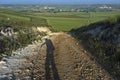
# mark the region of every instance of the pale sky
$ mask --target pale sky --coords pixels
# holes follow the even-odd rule
[[[120,0],[0,0],[0,4],[120,4]]]

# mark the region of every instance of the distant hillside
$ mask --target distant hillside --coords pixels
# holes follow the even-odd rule
[[[89,56],[90,55],[100,64],[108,70],[108,72],[116,78],[120,79],[120,63],[119,65],[120,61],[120,16],[116,16],[114,17],[113,17],[103,21],[91,24],[87,26],[81,27],[83,28],[74,29],[70,31],[73,36],[78,39],[81,44],[83,44],[84,48],[89,52],[90,52]]]
[[[36,17],[36,16],[25,13],[18,12],[9,10],[6,10],[0,9],[0,26],[7,25],[13,26],[16,27],[22,27],[20,28],[24,27],[37,26],[48,26],[46,19]]]

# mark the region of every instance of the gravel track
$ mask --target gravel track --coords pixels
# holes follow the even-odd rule
[[[0,63],[0,80],[4,79],[9,80],[9,79],[16,80],[114,80],[105,69],[101,67],[101,65],[97,63],[94,59],[91,58],[81,45],[78,45],[78,42],[73,38],[69,35],[61,32],[62,33],[51,34],[50,40],[51,40],[53,44],[55,49],[52,54],[48,54],[46,50],[47,47],[44,44],[41,49],[39,48],[40,44],[41,43],[35,43],[37,44],[30,45],[22,50],[19,50],[15,52],[13,52],[13,55],[8,58],[3,59]],[[50,60],[47,60],[48,59]],[[48,62],[49,61],[51,62]],[[49,76],[46,76],[47,75]],[[47,77],[49,78],[46,78]]]

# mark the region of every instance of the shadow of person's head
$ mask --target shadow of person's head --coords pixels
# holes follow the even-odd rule
[[[45,41],[46,45],[48,50],[50,51],[55,49],[53,44],[51,40],[52,39],[46,38]]]
[[[49,38],[45,38],[45,41],[51,40]]]

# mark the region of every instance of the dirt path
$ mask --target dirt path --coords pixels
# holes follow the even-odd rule
[[[48,80],[112,80],[109,74],[98,64],[88,56],[86,51],[81,47],[83,46],[78,45],[77,41],[69,35],[65,33],[57,33],[59,34],[54,34],[51,38],[51,40],[54,46],[55,50],[52,51],[52,54],[48,54],[46,50],[47,50],[45,44],[42,48],[41,50],[37,55],[36,53],[37,58],[35,57],[34,61],[32,55],[32,59],[28,59],[30,60],[28,61],[32,60],[34,63],[33,63],[37,70],[39,67],[38,73],[35,69],[33,72],[35,79]],[[40,64],[41,66],[41,67],[39,66]]]
[[[77,41],[70,36],[70,35],[63,33],[62,33],[58,35],[53,37],[52,39],[55,47],[55,53],[54,51],[56,66],[57,64],[58,73],[60,77],[61,80],[109,80],[110,78],[109,74],[99,65],[93,60],[91,60],[90,56],[88,56],[86,51],[81,47],[83,46],[78,45]]]
[[[69,35],[65,33],[54,33],[56,34],[51,34],[52,36],[50,39],[52,43],[49,44],[52,45],[53,45],[54,49],[51,49],[45,46],[48,44],[42,46],[41,51],[40,48],[39,48],[33,52],[30,53],[32,53],[30,56],[26,57],[27,61],[26,62],[27,66],[21,69],[22,70],[18,73],[14,73],[14,77],[16,80],[20,79],[21,80],[113,80],[110,76],[97,62],[90,58],[91,57],[87,55],[88,53],[83,49],[81,45],[78,45],[77,41]],[[39,53],[38,51],[39,49]]]

